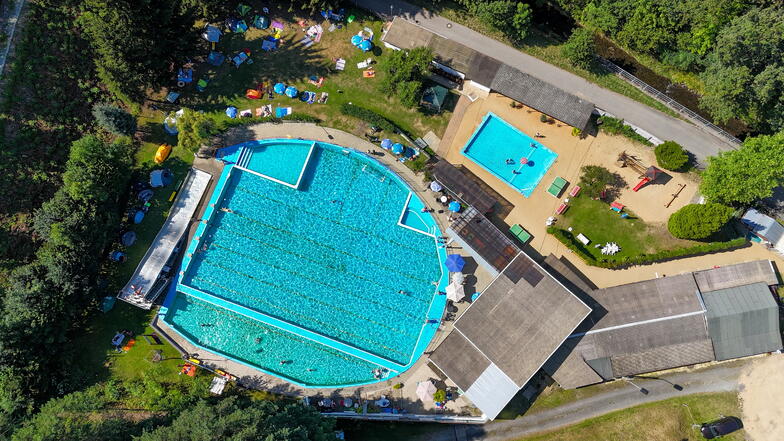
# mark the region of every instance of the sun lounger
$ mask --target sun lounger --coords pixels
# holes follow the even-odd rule
[[[341,58],[336,61],[336,70],[337,70],[341,71],[345,69],[345,65],[346,63],[345,59],[344,59]]]
[[[239,117],[252,117],[253,114],[251,109],[247,109],[240,111],[239,115],[241,116]]]
[[[373,70],[367,70],[363,71],[363,77],[366,78],[374,78],[375,76],[375,71]]]
[[[292,113],[292,108],[290,107],[282,108],[284,107],[277,107],[275,110],[277,119],[278,118],[282,118]]]
[[[314,43],[314,41],[310,38],[306,36],[301,40],[298,42],[305,48],[307,48],[313,45]]]
[[[625,206],[622,204],[618,202],[612,202],[610,206],[611,210],[616,211],[619,213],[623,210]]]
[[[579,193],[581,191],[581,187],[576,185],[572,189],[569,193],[570,197],[576,197]]]
[[[531,238],[531,234],[524,229],[521,225],[515,224],[510,228],[510,232],[523,243],[526,243]]]
[[[326,104],[329,97],[329,93],[325,92],[322,92],[320,97],[318,101],[318,103],[322,104]]]
[[[559,215],[564,213],[568,207],[569,206],[565,203],[563,203],[557,208],[556,213],[556,214],[560,214]]]
[[[363,62],[357,63],[357,68],[360,69],[365,69],[372,64],[373,61],[372,58],[368,58],[368,59],[361,61]]]
[[[309,78],[308,82],[320,88],[323,84],[324,80],[324,77],[317,77],[314,75]]]
[[[130,339],[122,349],[122,350],[127,352],[128,351],[134,346],[136,342],[135,339]]]

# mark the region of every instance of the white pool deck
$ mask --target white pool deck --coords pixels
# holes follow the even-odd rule
[[[121,300],[145,309],[151,308],[160,292],[153,292],[152,289],[173,253],[175,248],[189,228],[194,215],[207,189],[212,178],[211,174],[195,168],[191,168],[183,183],[167,218],[164,224],[140,262],[130,280],[117,296]]]

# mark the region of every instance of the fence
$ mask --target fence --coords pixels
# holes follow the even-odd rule
[[[650,96],[656,99],[690,120],[703,129],[735,146],[740,145],[741,141],[727,132],[671,98],[608,60],[601,57],[597,57],[600,64],[611,72],[616,74]]]

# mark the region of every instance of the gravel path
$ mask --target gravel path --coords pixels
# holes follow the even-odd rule
[[[781,403],[781,398],[784,394],[784,356],[777,355],[758,359],[744,369],[740,377],[739,395],[744,416],[743,420],[747,436],[750,441],[773,441],[784,440],[784,407]]]

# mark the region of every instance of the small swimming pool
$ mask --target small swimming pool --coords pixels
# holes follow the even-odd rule
[[[484,117],[479,126],[463,149],[461,153],[528,198],[556,159],[558,155],[533,138],[527,135],[491,112]]]
[[[192,343],[305,387],[341,387],[382,381],[410,368],[434,336],[447,298],[436,293],[448,283],[443,262],[447,254],[435,238],[441,234],[431,214],[422,212],[423,203],[398,176],[363,154],[330,144],[299,140],[268,140],[248,143],[222,159],[227,162],[204,218],[186,252],[176,290],[169,295],[162,310],[164,321]]]

